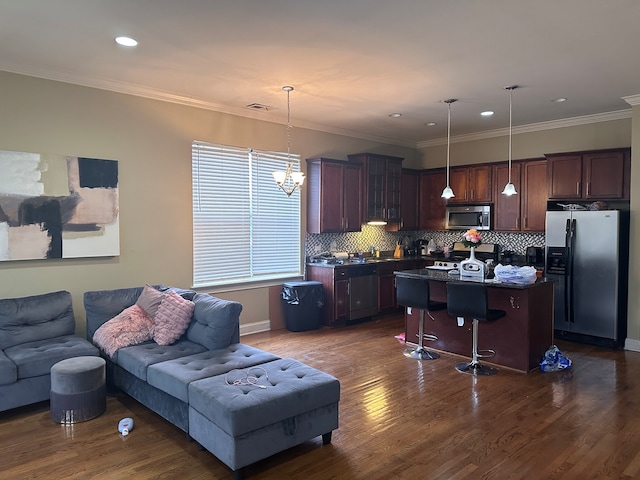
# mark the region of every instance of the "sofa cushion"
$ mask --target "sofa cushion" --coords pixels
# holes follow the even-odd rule
[[[154,323],[152,318],[139,306],[136,304],[127,308],[117,315],[100,326],[96,331],[93,337],[93,342],[103,350],[108,356],[113,357],[116,351],[121,348],[132,345],[136,345],[152,339],[154,332]]]
[[[132,287],[126,288],[109,290],[91,291],[85,292],[84,297],[84,305],[86,313],[86,329],[87,339],[92,339],[95,332],[101,325],[115,316],[124,310],[137,302],[145,287]],[[150,285],[161,292],[174,291],[186,299],[191,300],[196,293],[194,291],[171,287],[167,287],[159,285]]]
[[[239,316],[242,310],[242,305],[238,302],[225,300],[206,294],[197,293],[194,298],[195,307],[193,315],[193,320],[189,326],[186,335],[189,340],[202,344],[210,350],[214,350],[226,347],[232,343],[237,342],[237,336],[239,320]]]
[[[234,369],[246,368],[278,359],[277,355],[246,345],[238,343],[218,350],[210,350],[197,354],[159,363],[149,366],[147,373],[147,380],[149,384],[183,401],[188,403],[188,385],[193,381],[226,373]]]
[[[120,367],[144,381],[147,381],[147,368],[153,364],[202,352],[206,350],[202,345],[186,340],[181,340],[169,346],[162,346],[158,345],[154,342],[149,342],[142,344],[123,348],[119,350],[115,359]]]
[[[164,296],[164,293],[151,286],[151,285],[146,284],[143,290],[136,302],[136,304],[140,307],[153,319],[161,303]]]
[[[84,293],[84,305],[86,313],[87,327],[87,338],[92,339],[95,332],[102,324],[111,319],[120,313],[125,309],[135,304],[143,290],[143,287],[134,287],[113,290],[89,291]]]
[[[22,344],[7,348],[4,352],[9,360],[10,360],[17,366],[17,376],[18,380],[31,377],[50,374],[51,366],[61,360],[73,357],[82,356],[95,356],[99,355],[99,351],[96,347],[86,340],[76,335],[68,335],[59,337]]]
[[[159,286],[158,290],[165,293],[169,291],[172,291],[178,294],[185,299],[193,301],[193,299],[197,293],[193,290],[180,288],[178,287],[171,287]]]
[[[20,298],[0,299],[0,350],[21,344],[56,337],[73,334],[75,330],[75,318],[73,312],[71,294],[67,291],[60,291]]]
[[[164,296],[157,310],[154,320],[155,326],[153,336],[154,341],[160,345],[170,345],[179,339],[186,330],[190,322],[194,307],[194,302],[185,299],[173,291],[168,291]]]
[[[319,408],[337,403],[340,397],[340,383],[335,377],[289,358],[285,358],[253,367],[244,372],[257,378],[256,383],[264,387],[260,388],[254,384],[235,385],[225,374],[192,382],[189,386],[189,406],[199,412],[215,425],[233,437],[237,437],[259,429],[264,426],[276,423]]]
[[[0,385],[5,385],[17,382],[17,368],[14,362],[9,359],[3,351],[0,351]]]

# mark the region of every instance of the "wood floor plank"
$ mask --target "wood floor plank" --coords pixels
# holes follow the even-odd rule
[[[329,445],[323,446],[320,437],[247,467],[247,479],[365,480],[417,478],[439,480],[640,479],[640,353],[607,349],[558,341],[559,348],[573,361],[573,369],[564,372],[523,374],[502,367],[495,377],[475,378],[457,372],[454,367],[462,358],[444,353],[435,361],[418,361],[403,356],[404,347],[394,337],[404,329],[402,315],[391,315],[356,325],[294,333],[284,330],[242,336],[242,342],[284,357],[292,357],[337,377],[341,383],[340,425]],[[96,419],[66,427],[51,422],[47,402],[0,413],[0,479],[158,479],[211,480],[232,478],[231,472],[213,456],[187,440],[185,434],[123,393],[108,396],[107,412]],[[116,432],[119,419],[129,416],[135,419],[135,429],[125,438]]]

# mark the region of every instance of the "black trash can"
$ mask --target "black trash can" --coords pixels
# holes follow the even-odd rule
[[[324,305],[324,292],[322,283],[317,281],[302,281],[298,282],[288,282],[283,284],[281,295],[282,303],[286,326],[288,330],[296,332],[310,330],[319,328],[321,323],[321,318]]]

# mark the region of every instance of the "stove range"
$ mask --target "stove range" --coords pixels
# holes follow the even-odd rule
[[[430,266],[426,267],[427,269],[434,270],[448,271],[451,270],[458,269],[459,265],[459,263],[454,261],[455,262],[443,261],[436,261],[433,266]]]

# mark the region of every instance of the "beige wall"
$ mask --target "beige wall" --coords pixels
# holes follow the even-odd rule
[[[623,147],[631,146],[631,119],[618,120],[525,133],[513,135],[512,144],[512,159],[521,159],[542,157],[546,154],[561,152]],[[508,137],[496,137],[459,143],[452,142],[450,149],[450,161],[451,165],[482,163],[508,160]],[[427,168],[442,167],[446,165],[446,144],[420,149],[418,163]]]
[[[120,223],[120,257],[67,260],[0,262],[0,297],[24,296],[63,289],[72,292],[79,332],[84,333],[83,291],[141,285],[147,282],[189,287],[192,279],[191,216],[191,143],[194,139],[239,146],[286,151],[286,125],[251,119],[195,108],[30,77],[0,72],[0,103],[3,107],[0,117],[0,149],[31,152],[93,157],[119,161]],[[417,154],[414,150],[294,127],[292,135],[292,150],[303,157],[326,156],[346,160],[348,154],[370,151],[412,158]],[[249,290],[225,291],[218,296],[239,301],[244,305],[241,321],[243,325],[269,320],[269,288],[254,288]],[[295,109],[292,109],[292,123],[295,127]],[[307,197],[303,193],[303,213]]]

